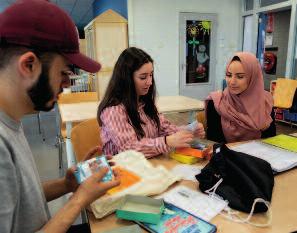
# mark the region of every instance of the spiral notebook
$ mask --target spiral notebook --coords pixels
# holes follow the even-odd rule
[[[271,166],[274,172],[282,172],[290,169],[297,166],[297,153],[289,150],[289,149],[284,142],[274,144],[279,141],[274,138],[269,139],[271,140],[266,139],[262,141],[252,141],[238,145],[232,146],[231,149],[236,151],[245,153],[262,159],[270,163]],[[286,147],[287,148],[288,149],[282,149]],[[297,144],[297,137],[296,142]],[[283,137],[280,138],[283,139]],[[292,136],[287,136],[290,137]]]

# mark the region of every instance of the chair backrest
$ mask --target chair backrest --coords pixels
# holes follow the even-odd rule
[[[297,80],[293,80],[285,78],[278,78],[276,82],[276,84],[274,92],[274,105],[275,107],[284,108],[291,108],[293,103],[294,96],[297,86]]]
[[[206,132],[207,123],[206,121],[205,110],[203,111],[198,111],[196,117],[196,118],[198,122],[202,123],[205,130]]]
[[[89,150],[96,146],[101,145],[100,132],[100,128],[98,124],[97,119],[91,119],[80,123],[73,128],[71,132],[71,140],[73,147],[77,162],[80,162],[84,157]]]
[[[58,100],[58,104],[69,104],[74,103],[87,102],[98,101],[98,96],[97,92],[75,92],[73,93],[61,93],[59,96]],[[58,120],[57,119],[57,124],[61,135],[64,139],[66,136],[66,126],[64,122],[58,122]],[[73,123],[73,125],[76,125],[78,123]]]

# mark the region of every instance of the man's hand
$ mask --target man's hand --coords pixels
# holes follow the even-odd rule
[[[72,166],[71,168],[67,169],[66,174],[64,178],[64,182],[67,192],[74,192],[78,188],[79,184],[78,184],[74,175],[75,169],[76,171],[76,166]],[[96,146],[89,150],[83,159],[83,161],[93,158],[95,155],[100,154],[101,154],[101,146]]]
[[[84,181],[81,185],[78,186],[76,191],[65,205],[57,212],[55,216],[51,218],[49,222],[44,225],[41,231],[46,233],[49,232],[66,232],[69,227],[74,221],[77,217],[81,210],[101,196],[106,193],[106,191],[120,184],[119,178],[118,174],[114,171],[115,179],[109,182],[103,182],[101,181],[104,176],[108,170],[107,168],[102,168],[101,170],[95,173]]]
[[[96,156],[94,155],[101,155],[102,153],[102,147],[98,145],[99,146],[96,146],[89,150],[82,160],[83,161],[89,160],[90,159],[94,157]]]
[[[95,173],[84,181],[78,188],[74,195],[79,198],[82,202],[83,207],[84,207],[88,205],[103,195],[110,189],[120,184],[120,180],[119,176],[116,171],[113,171],[114,175],[114,179],[111,181],[107,182],[103,182],[101,181],[104,176],[107,172],[109,168],[103,168],[99,171]]]

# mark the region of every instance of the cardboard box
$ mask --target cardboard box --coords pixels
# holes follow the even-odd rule
[[[119,209],[116,210],[116,216],[119,218],[128,220],[144,222],[153,224],[157,224],[160,220],[164,209],[164,203],[162,199],[154,199],[149,197],[132,195],[126,195]]]

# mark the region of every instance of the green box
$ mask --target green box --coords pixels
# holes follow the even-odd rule
[[[159,222],[164,209],[164,203],[162,199],[154,199],[149,197],[132,195],[126,195],[119,209],[116,210],[116,216],[119,218],[128,220],[144,222],[153,224],[157,224]]]

